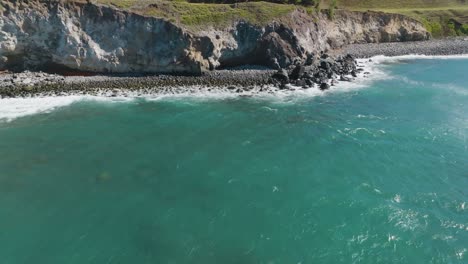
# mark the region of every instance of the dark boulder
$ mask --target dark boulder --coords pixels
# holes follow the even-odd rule
[[[347,54],[344,58],[344,60],[349,61],[353,61],[354,63],[355,59],[351,54]]]
[[[330,87],[330,85],[326,83],[321,83],[320,86],[320,90],[325,91],[323,90],[328,90]]]
[[[314,87],[314,82],[310,79],[306,79],[305,81],[308,88],[310,88]]]
[[[303,75],[305,71],[305,67],[303,65],[297,64],[289,76],[290,79],[295,80],[296,80],[303,76]]]
[[[313,53],[307,53],[306,56],[305,65],[308,66],[313,65],[315,61],[315,54]]]
[[[277,58],[273,58],[272,60],[271,58],[270,67],[271,67],[276,70],[280,70],[281,68],[281,66],[280,66]]]
[[[343,75],[340,76],[340,81],[343,81],[350,82],[351,80],[352,79]]]
[[[302,78],[305,79],[312,79],[313,77],[313,73],[309,72],[306,71],[303,75]]]
[[[281,82],[282,83],[288,83],[289,81],[289,77],[287,71],[284,69],[280,69],[271,77]]]
[[[298,79],[300,80],[296,80],[295,85],[295,86],[302,87],[306,87],[307,85],[305,80],[303,79]]]
[[[297,65],[302,64],[302,59],[299,57],[295,57],[293,60],[293,65]]]
[[[327,70],[331,68],[331,64],[329,60],[321,60],[320,62],[320,66],[318,66],[322,69],[323,69]]]
[[[351,75],[356,78],[359,72],[363,72],[362,68],[358,69],[356,61],[353,57],[349,55],[336,57],[331,57],[327,54],[322,52],[319,61],[317,56],[311,53],[306,53],[306,59],[303,61],[296,59],[295,64],[291,64],[285,69],[278,70],[272,77],[273,81],[278,87],[286,88],[290,84],[305,88],[312,87],[317,83],[320,90],[326,90],[339,82],[337,80],[349,82],[354,79],[346,76]]]
[[[258,58],[262,60],[269,61],[271,57],[277,58],[278,65],[283,68],[287,67],[293,63],[296,58],[300,58],[304,55],[296,38],[293,31],[286,27],[281,25],[272,31],[265,34],[258,43],[255,54],[257,54]],[[253,37],[258,37],[259,31],[254,31],[255,33]],[[269,67],[273,67],[275,63],[270,62]],[[244,30],[239,30],[240,32],[244,32]]]

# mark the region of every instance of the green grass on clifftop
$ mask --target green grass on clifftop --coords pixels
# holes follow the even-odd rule
[[[389,13],[396,13],[406,15],[422,22],[428,30],[435,37],[462,35],[468,35],[468,0],[382,0],[338,0],[338,8],[361,11],[370,10],[381,11]]]
[[[413,9],[425,9],[430,8],[434,9],[447,8],[451,7],[454,8],[458,7],[461,5],[467,5],[468,1],[458,0],[338,0],[339,6],[348,8],[353,9]]]
[[[234,2],[234,0],[205,0],[210,3],[190,3],[186,0],[94,0],[101,4],[110,5],[145,15],[164,18],[178,24],[191,28],[202,28],[208,25],[216,27],[224,27],[236,20],[245,20],[254,24],[263,25],[274,20],[279,20],[297,8],[303,8],[312,13],[315,7],[307,7],[284,4],[270,3],[275,2],[301,3],[301,0],[268,0],[272,2],[259,2],[255,0],[233,4],[222,4],[226,2]],[[402,14],[421,21],[434,37],[461,35],[468,35],[468,0],[321,0],[317,8],[328,8],[336,4],[336,8],[348,10],[365,11],[370,10]],[[195,0],[199,2],[203,2],[204,0]],[[313,3],[317,1],[309,1]]]
[[[296,7],[293,5],[269,3],[270,2],[246,2],[234,4],[193,3],[190,3],[183,0],[176,1],[154,0],[98,0],[99,3],[111,5],[116,7],[130,10],[145,15],[164,18],[176,23],[195,28],[208,25],[219,27],[227,26],[234,21],[241,19],[255,24],[262,25],[274,20],[279,19],[293,11]]]

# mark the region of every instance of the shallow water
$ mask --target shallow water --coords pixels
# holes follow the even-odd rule
[[[468,59],[407,59],[390,60],[377,66],[385,78],[318,96],[296,95],[244,98],[215,96],[216,98],[171,97],[120,101],[94,100],[63,101],[59,108],[43,112],[52,106],[36,99],[30,100],[29,109],[18,108],[18,101],[6,111],[7,101],[2,101],[3,120],[0,125],[0,264],[37,263],[354,263],[467,263],[468,255]]]

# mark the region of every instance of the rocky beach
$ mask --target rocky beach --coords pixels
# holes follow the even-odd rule
[[[425,41],[405,42],[381,43],[351,44],[343,48],[340,52],[350,54],[358,58],[367,58],[380,55],[389,56],[416,55],[438,56],[468,54],[468,37],[451,37],[453,38],[433,39]]]
[[[358,68],[356,60],[350,55],[333,58],[324,53],[319,56],[311,54],[303,61],[299,60],[287,68],[280,68],[276,70],[258,67],[252,67],[255,69],[240,69],[209,71],[197,76],[169,75],[142,75],[138,76],[112,75],[78,76],[65,76],[40,72],[4,73],[0,75],[0,97],[54,96],[61,95],[83,94],[113,96],[120,96],[152,94],[162,94],[193,93],[201,90],[222,89],[227,91],[241,94],[246,91],[263,92],[273,92],[277,90],[312,89],[326,90],[340,81],[350,82],[365,70],[362,68]]]
[[[377,12],[361,12],[338,10],[331,15],[325,11],[310,12],[298,6],[277,17],[271,17],[263,22],[235,19],[223,26],[207,25],[195,28],[162,18],[150,16],[90,1],[33,1],[9,0],[2,3],[0,22],[0,70],[7,71],[0,76],[0,97],[18,97],[75,94],[92,94],[115,95],[131,91],[138,94],[169,93],[187,90],[208,89],[226,89],[240,94],[245,90],[273,91],[277,89],[315,89],[326,90],[340,81],[349,82],[365,72],[352,55],[333,53],[352,43],[375,43],[401,41],[420,41],[429,39],[430,35],[420,22],[402,15]],[[278,8],[282,5],[274,5],[267,8]]]
[[[5,71],[0,74],[0,98],[18,97],[51,96],[77,95],[122,96],[126,97],[133,96],[168,94],[188,94],[200,92],[209,92],[215,90],[239,94],[274,93],[280,90],[290,90],[311,89],[326,90],[341,82],[351,82],[357,78],[370,78],[372,73],[364,70],[365,58],[381,55],[386,56],[419,55],[457,55],[468,54],[468,39],[461,37],[434,40],[411,42],[352,44],[340,50],[334,51],[330,56],[326,53],[318,54],[310,54],[303,60],[299,59],[288,67],[282,69],[279,65],[275,69],[254,65],[221,70],[205,71],[201,75],[135,74],[92,74],[82,75],[78,72],[68,76],[50,73],[25,71],[17,73]]]
[[[370,11],[362,12],[337,9],[332,18],[326,11],[309,12],[302,8],[291,9],[289,13],[262,23],[256,23],[237,19],[222,27],[207,25],[195,29],[163,18],[149,16],[89,1],[33,1],[9,0],[2,3],[0,22],[0,98],[80,94],[122,96],[154,94],[195,93],[200,90],[223,89],[229,92],[242,94],[246,91],[273,93],[278,90],[312,89],[327,90],[340,82],[348,82],[371,75],[356,59],[368,58],[376,55],[393,56],[413,54],[438,55],[468,54],[468,42],[466,38],[429,40],[431,35],[421,22],[404,15]]]
[[[468,263],[468,163],[468,0],[459,0],[280,0],[0,0],[0,264],[306,264]]]

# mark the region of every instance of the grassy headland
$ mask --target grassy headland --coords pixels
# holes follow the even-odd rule
[[[365,11],[369,10],[403,14],[421,21],[434,37],[438,37],[462,35],[468,35],[468,0],[337,0],[271,0],[264,2],[253,0],[246,2],[237,2],[237,0],[95,0],[94,2],[110,5],[145,15],[165,18],[176,23],[189,27],[195,28],[210,25],[221,27],[229,24],[235,20],[242,19],[258,25],[263,25],[270,21],[280,19],[297,8],[305,9],[309,13],[323,9],[331,9],[331,15],[334,8],[359,11]]]
[[[202,27],[208,25],[219,27],[225,26],[236,20],[242,19],[250,22],[254,24],[263,25],[275,19],[279,19],[293,11],[297,6],[290,4],[282,4],[267,2],[247,2],[228,4],[220,3],[199,3],[189,2],[185,0],[177,0],[173,1],[169,0],[97,0],[98,3],[111,5],[120,8],[128,10],[144,15],[164,18],[176,23],[192,28]]]
[[[380,0],[338,0],[338,8],[361,11],[369,10],[380,11],[391,13],[399,13],[416,19],[422,22],[428,30],[432,33],[433,37],[453,36],[462,35],[468,35],[468,0]]]

